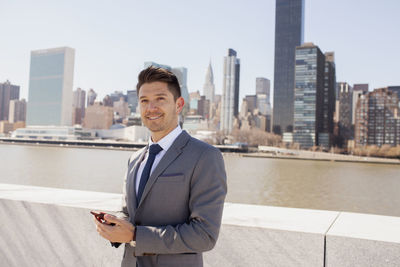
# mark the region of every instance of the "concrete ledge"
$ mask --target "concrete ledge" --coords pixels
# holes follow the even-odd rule
[[[324,211],[226,203],[220,236],[216,246],[213,250],[204,254],[205,266],[379,266],[400,266],[400,246],[400,218],[394,217]],[[89,210],[118,211],[122,195],[104,193],[4,184],[0,184],[0,215],[2,219],[0,230],[0,257],[4,266],[119,266],[124,248],[115,249],[97,234]]]
[[[400,217],[396,217],[372,215],[342,212],[337,219],[327,234],[326,239],[326,266],[400,266]]]

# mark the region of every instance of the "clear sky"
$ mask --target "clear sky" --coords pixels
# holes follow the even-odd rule
[[[202,90],[208,64],[211,59],[214,72],[216,92],[222,94],[223,59],[229,47],[235,49],[241,61],[240,96],[255,93],[255,77],[265,77],[271,80],[271,90],[273,85],[275,11],[275,0],[205,0],[199,1],[177,0],[118,1],[80,0],[57,1],[43,0],[0,0],[0,82],[7,80],[21,86],[21,97],[28,97],[30,50],[67,46],[76,49],[75,60],[74,90],[78,87],[87,90],[92,87],[102,97],[116,90],[125,91],[135,89],[138,73],[143,67],[144,61],[152,61],[177,67],[183,66],[188,68],[188,91]],[[369,1],[361,0],[305,0],[305,42],[314,42],[323,52],[335,51],[337,81],[346,81],[350,83],[370,83],[370,89],[392,85],[400,85],[400,18],[400,0]]]

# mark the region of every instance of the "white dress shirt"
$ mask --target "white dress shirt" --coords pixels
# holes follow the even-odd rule
[[[150,175],[156,167],[162,158],[175,140],[181,133],[182,131],[181,127],[178,125],[177,127],[164,137],[156,143],[160,145],[163,150],[160,151],[156,156],[151,169]],[[143,170],[146,164],[148,157],[149,153],[147,151],[145,156],[139,167],[137,174],[135,188],[137,193],[139,189],[139,186]],[[149,147],[153,144],[154,144],[150,136],[149,141]]]

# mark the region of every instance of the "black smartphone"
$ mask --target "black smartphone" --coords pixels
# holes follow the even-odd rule
[[[103,223],[113,226],[116,224],[114,223],[107,223],[105,219],[104,218],[104,217],[106,213],[102,212],[99,213],[94,211],[90,211],[91,214],[94,215],[97,220],[101,223]]]

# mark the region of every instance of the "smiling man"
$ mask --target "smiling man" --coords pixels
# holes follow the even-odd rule
[[[122,266],[138,266],[142,267],[153,266],[203,266],[202,252],[210,250],[214,247],[218,237],[221,221],[224,202],[227,191],[225,167],[221,153],[218,149],[192,137],[178,125],[178,117],[184,105],[178,81],[174,74],[162,68],[149,67],[139,74],[137,88],[142,122],[151,131],[151,137],[147,146],[132,155],[128,163],[128,170],[125,178],[124,189],[124,200],[122,210],[127,218],[120,218],[110,215],[105,215],[106,223],[101,223],[95,220],[99,234],[113,243],[126,243]]]

